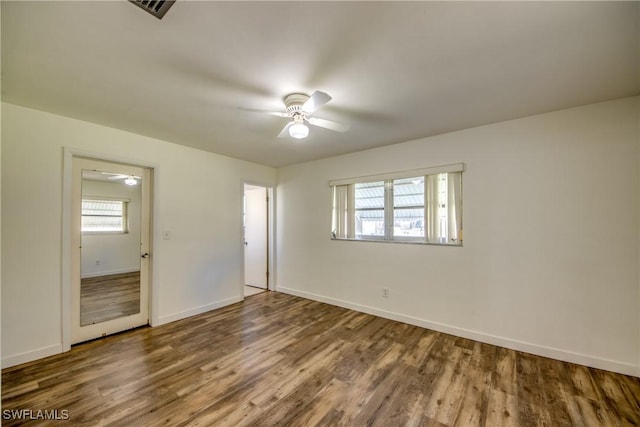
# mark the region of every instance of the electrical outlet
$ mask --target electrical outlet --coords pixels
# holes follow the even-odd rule
[[[388,298],[389,296],[389,288],[383,288],[382,291],[382,295],[384,298]]]

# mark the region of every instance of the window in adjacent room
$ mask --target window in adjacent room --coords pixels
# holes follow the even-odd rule
[[[109,234],[128,233],[127,208],[128,201],[123,199],[118,200],[92,199],[82,199],[81,230],[84,233],[99,234]]]
[[[339,239],[409,242],[454,245],[462,245],[462,164],[458,164],[414,171],[393,173],[377,176],[334,181],[330,183],[333,194],[332,238]]]

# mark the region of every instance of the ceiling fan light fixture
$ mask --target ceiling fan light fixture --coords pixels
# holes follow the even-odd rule
[[[281,112],[239,107],[241,109],[247,111],[265,113],[274,116],[293,119],[285,125],[277,136],[279,138],[284,138],[303,139],[307,137],[310,131],[306,124],[338,132],[346,132],[350,127],[344,124],[311,116],[315,111],[329,102],[332,98],[327,93],[320,91],[316,91],[310,96],[300,93],[292,93],[285,96],[283,100],[286,108],[285,112]]]
[[[309,128],[303,123],[295,123],[289,127],[289,134],[292,138],[299,139],[303,139],[307,137],[309,133]]]
[[[133,186],[137,184],[137,183],[136,179],[132,176],[127,177],[124,182],[126,185]]]

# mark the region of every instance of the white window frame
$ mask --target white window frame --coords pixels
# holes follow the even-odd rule
[[[89,231],[85,230],[81,230],[82,235],[106,235],[129,234],[129,224],[128,211],[129,207],[130,199],[124,198],[115,198],[92,196],[83,196],[81,202],[81,206],[83,201],[99,201],[122,202],[122,230],[103,231],[97,230],[93,230]],[[81,211],[81,218],[88,215],[84,215]]]
[[[390,242],[456,246],[462,246],[462,222],[461,209],[462,203],[461,184],[464,163],[454,164],[404,171],[359,177],[334,180],[328,181],[332,191],[332,219],[331,238],[335,240],[344,240]],[[461,211],[457,213],[459,220],[457,225],[456,239],[446,242],[439,241],[430,234],[428,219],[427,181],[429,176],[455,172],[460,172],[459,191],[459,201],[456,207]],[[419,177],[423,178],[424,192],[424,224],[424,236],[394,236],[394,179],[415,178]],[[385,231],[384,236],[355,236],[355,184],[374,182],[384,182],[385,189],[384,196],[384,215]],[[342,220],[338,220],[337,209],[341,211]]]

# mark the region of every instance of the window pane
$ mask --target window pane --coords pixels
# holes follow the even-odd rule
[[[384,181],[379,182],[355,184],[355,209],[369,209],[373,208],[384,209]]]
[[[82,215],[89,215],[112,216],[122,216],[123,210],[123,201],[95,200],[84,199],[82,202]]]
[[[119,200],[101,200],[82,199],[81,232],[126,232],[125,215],[125,201]]]
[[[394,195],[393,199],[394,213],[394,237],[424,237],[425,233],[424,228],[424,177],[398,179],[393,181]]]
[[[378,181],[380,182],[364,183],[355,184],[355,233],[356,237],[369,236],[385,236],[384,217],[384,181]]]
[[[84,232],[123,232],[123,217],[112,217],[90,216],[82,216],[82,226],[81,230]]]

